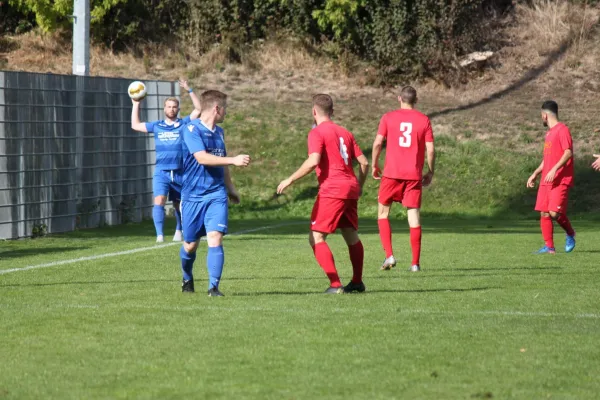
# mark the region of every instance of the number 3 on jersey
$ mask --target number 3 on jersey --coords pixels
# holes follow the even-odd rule
[[[343,159],[345,164],[348,165],[348,161],[349,157],[348,155],[346,143],[345,145],[344,140],[342,137],[339,137],[340,147],[340,153]]]
[[[402,122],[400,125],[400,132],[402,135],[399,139],[399,146],[407,148],[411,146],[412,142],[412,136],[411,138],[412,128],[413,128],[412,123]]]

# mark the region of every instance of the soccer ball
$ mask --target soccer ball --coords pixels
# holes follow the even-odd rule
[[[134,81],[129,85],[128,90],[128,95],[129,95],[131,99],[138,101],[142,100],[146,95],[147,91],[146,87],[144,83],[140,81]]]

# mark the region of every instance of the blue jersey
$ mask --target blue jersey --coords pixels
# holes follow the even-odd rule
[[[184,171],[181,201],[188,201],[199,202],[204,200],[222,197],[227,198],[227,193],[224,178],[224,166],[206,166],[198,163],[193,154],[197,152],[204,151],[214,156],[225,157],[226,152],[223,129],[218,126],[212,131],[202,123],[200,119],[197,119],[188,124],[182,131],[184,162],[183,160]]]
[[[161,170],[177,170],[182,168],[182,144],[181,131],[185,125],[191,121],[190,116],[181,119],[177,118],[173,124],[167,124],[165,120],[154,121],[145,123],[148,133],[154,133],[155,138],[156,160],[156,169]]]

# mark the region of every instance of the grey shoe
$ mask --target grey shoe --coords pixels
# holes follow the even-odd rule
[[[421,269],[419,265],[413,265],[410,267],[410,271],[413,272],[417,272],[421,271]]]
[[[390,270],[394,267],[396,266],[396,260],[392,254],[391,256],[385,259],[380,269],[383,270]]]
[[[323,293],[328,294],[343,294],[344,292],[344,287],[340,286],[341,287],[330,287]]]

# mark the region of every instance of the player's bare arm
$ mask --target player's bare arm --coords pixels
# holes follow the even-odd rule
[[[132,105],[131,124],[131,128],[136,131],[144,133],[148,133],[145,123],[140,121],[139,115],[140,105],[140,101],[132,99]]]
[[[571,149],[566,149],[563,154],[561,158],[553,168],[547,173],[546,177],[544,177],[544,181],[547,183],[551,183],[554,181],[557,171],[565,165],[570,158],[572,158],[573,154]]]
[[[538,168],[537,168],[529,178],[527,182],[527,187],[531,188],[535,187],[535,182],[538,176],[542,171],[544,166],[544,162],[542,161]]]
[[[201,104],[200,100],[196,94],[192,91],[190,93],[190,87],[187,80],[185,78],[181,78],[180,77],[179,82],[180,87],[187,91],[189,94],[194,106],[194,109],[190,115],[190,119],[193,120],[199,118],[199,117],[201,113]]]
[[[278,186],[277,190],[277,194],[282,194],[285,189],[293,183],[298,180],[311,173],[318,165],[320,161],[321,157],[321,153],[312,153],[304,162],[299,169],[295,172],[288,178],[282,181]]]
[[[600,154],[593,154],[593,158],[594,157],[597,159],[591,165],[594,170],[599,171],[600,171]]]
[[[435,165],[435,150],[433,142],[425,142],[426,147],[427,161],[428,167],[428,171],[423,177],[422,181],[424,186],[427,186],[431,184],[434,173]]]
[[[362,189],[367,178],[369,167],[369,163],[367,157],[361,154],[360,156],[356,158],[359,165],[358,177],[358,181],[362,192]]]
[[[378,180],[381,179],[381,170],[379,166],[379,159],[383,145],[384,139],[383,135],[376,135],[373,145],[372,150],[372,161],[373,165],[372,170],[372,174],[373,178]]]
[[[250,162],[250,155],[240,155],[233,157],[221,157],[210,154],[205,151],[200,151],[193,154],[198,163],[207,166],[227,166],[232,165],[242,167],[248,166]]]
[[[230,171],[228,166],[224,167],[224,182],[227,190],[228,196],[232,203],[237,204],[241,203],[240,202],[240,197],[239,193],[236,188],[231,179]]]

